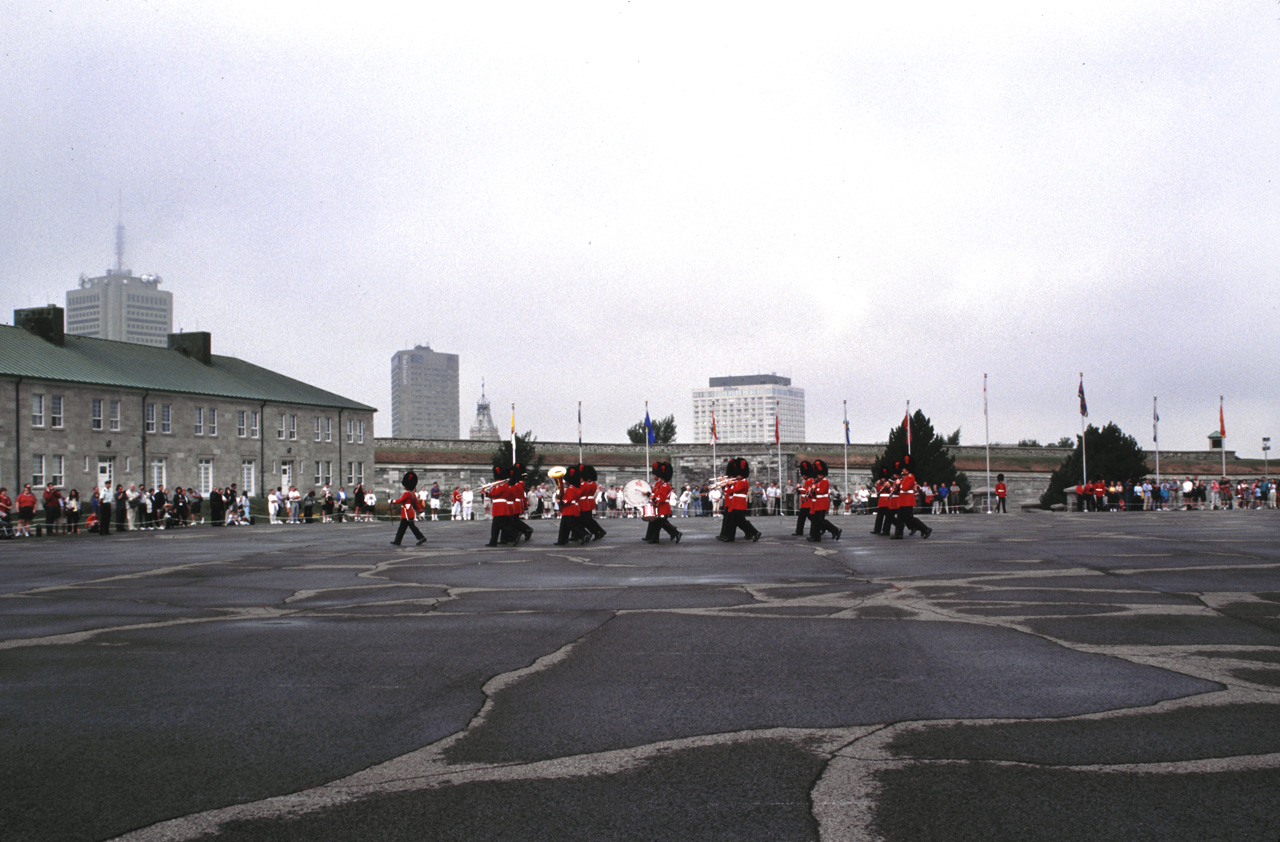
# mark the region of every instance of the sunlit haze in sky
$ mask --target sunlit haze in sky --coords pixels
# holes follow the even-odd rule
[[[4,36],[0,45],[0,312],[63,301],[81,274],[99,275],[113,263],[116,219],[127,228],[125,267],[162,276],[175,301],[175,328],[211,331],[215,353],[238,356],[379,408],[377,435],[390,435],[390,356],[417,343],[460,355],[463,436],[484,382],[500,431],[515,422],[544,440],[576,440],[579,399],[586,441],[625,441],[625,429],[644,415],[675,415],[681,443],[708,439],[692,426],[692,390],[716,376],[777,372],[805,390],[809,441],[842,442],[845,399],[854,441],[883,441],[910,401],[944,434],[960,427],[964,444],[984,443],[983,374],[988,374],[990,441],[1053,440],[1080,432],[1077,387],[1082,371],[1092,424],[1114,421],[1150,449],[1153,396],[1159,396],[1161,449],[1205,449],[1224,395],[1228,449],[1261,458],[1261,436],[1280,435],[1275,335],[1280,257],[1280,7],[1275,0],[1001,3],[702,4],[650,2],[516,4],[0,2]]]

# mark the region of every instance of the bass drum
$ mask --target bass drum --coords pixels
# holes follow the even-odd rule
[[[623,503],[632,508],[643,508],[649,501],[651,487],[647,482],[641,479],[633,479],[625,484],[622,490]]]
[[[655,505],[649,504],[644,504],[641,508],[641,519],[644,521],[649,522],[657,520],[659,516],[658,516]]]

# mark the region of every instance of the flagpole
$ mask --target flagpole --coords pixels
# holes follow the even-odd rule
[[[583,460],[582,429],[582,401],[578,400],[578,438],[579,464],[582,464]]]
[[[844,418],[845,435],[844,452],[844,477],[843,479],[846,492],[848,494],[848,455],[849,431],[847,413],[847,399],[843,399],[844,412],[843,410]]]
[[[779,406],[780,402],[776,398],[775,403],[775,437],[778,450],[778,456],[779,478],[778,483],[781,488],[782,464],[782,454],[780,438]]]
[[[712,432],[711,438],[712,456],[712,460],[710,472],[710,477],[715,477],[717,469],[716,450],[716,445],[718,438],[715,421],[715,402],[713,399],[712,408]]]
[[[1153,440],[1155,444],[1156,472],[1157,486],[1160,484],[1160,468],[1158,438],[1158,423],[1159,419],[1158,412],[1158,396],[1153,396]]]
[[[1087,413],[1083,397],[1083,388],[1082,384],[1083,372],[1080,372],[1081,415],[1081,423],[1082,429],[1081,440],[1082,462],[1082,485],[1087,485],[1087,455],[1085,439],[1085,420]]]
[[[651,429],[652,429],[648,411],[648,400],[645,401],[646,419],[645,441],[646,455],[644,469],[645,473],[649,470],[650,462],[650,453],[649,444]]]
[[[1225,459],[1225,436],[1225,423],[1223,409],[1223,396],[1220,394],[1220,437],[1222,465],[1222,477],[1226,478]]]
[[[987,388],[987,375],[985,372],[983,376],[984,414],[984,422],[986,441],[986,484],[988,491],[986,496],[987,500],[987,514],[991,514],[991,497],[990,460],[989,423],[988,411]]]
[[[909,461],[911,454],[911,447],[910,418],[910,402],[908,398],[906,402],[906,423],[907,425],[906,430],[908,450],[907,451],[907,462],[909,465]]]
[[[514,409],[515,405],[513,401],[511,408],[511,445],[512,459],[513,467],[516,462],[516,438],[514,416]]]

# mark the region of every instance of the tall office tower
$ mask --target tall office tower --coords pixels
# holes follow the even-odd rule
[[[101,277],[89,278],[81,274],[79,288],[66,292],[66,333],[163,347],[167,347],[168,335],[173,329],[173,306],[171,293],[159,290],[160,276],[152,274],[133,276],[132,270],[123,268],[124,227],[118,223],[116,235],[116,266]]]
[[[398,438],[425,438],[460,439],[458,355],[436,352],[428,346],[416,345],[413,349],[397,352],[392,358],[391,374],[392,416],[392,436]]]
[[[469,431],[469,439],[476,440],[500,441],[501,439],[492,417],[490,403],[485,395],[482,380],[482,396],[477,403],[476,418]]]
[[[776,411],[781,441],[789,443],[803,443],[805,439],[805,401],[803,389],[791,386],[791,379],[771,374],[709,378],[709,388],[693,390],[694,441],[709,441],[713,408],[719,442],[753,443],[774,441]]]

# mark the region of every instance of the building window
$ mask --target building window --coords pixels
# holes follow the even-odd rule
[[[55,455],[51,457],[51,467],[50,481],[55,487],[62,488],[65,484],[65,461],[63,456],[59,455]]]
[[[256,460],[242,460],[242,465],[241,488],[246,495],[253,496],[256,492]]]
[[[289,440],[297,440],[297,414],[289,415],[289,434],[288,436]]]
[[[37,427],[43,427],[45,424],[45,396],[41,394],[34,394],[32,397],[32,426]]]
[[[315,465],[315,476],[313,485],[321,485],[321,462],[316,460]]]
[[[204,409],[201,407],[194,407],[194,435],[201,436],[204,434]]]
[[[32,460],[32,479],[31,483],[34,490],[44,486],[45,482],[45,457],[42,455],[33,455]]]
[[[324,424],[325,431],[324,436],[325,442],[332,442],[332,417],[325,417]]]
[[[354,485],[354,467],[355,463],[352,461],[348,461],[347,468],[347,476],[346,481],[347,485]]]
[[[325,486],[330,486],[332,479],[332,461],[324,461],[323,484]]]
[[[109,422],[110,430],[118,432],[121,428],[121,410],[120,401],[113,400],[109,402]]]
[[[91,429],[96,430],[103,430],[103,401],[100,399],[93,399],[91,402]]]
[[[63,397],[59,395],[50,396],[50,424],[53,429],[60,429],[64,428]]]
[[[172,434],[172,414],[171,405],[161,405],[161,434]]]
[[[277,434],[277,438],[284,441],[286,434],[286,414],[280,413],[278,417],[279,420]]]
[[[163,458],[157,458],[152,461],[151,470],[151,488],[162,488],[167,486],[167,459]]]
[[[356,481],[360,484],[364,483],[364,462],[357,462],[357,468]]]
[[[208,410],[208,415],[207,419],[208,425],[208,434],[211,436],[217,436],[217,409],[211,406]]]
[[[210,458],[202,458],[198,460],[199,476],[199,490],[202,495],[208,495],[211,491],[213,487],[213,460]]]
[[[321,417],[315,415],[314,420],[314,441],[319,442],[322,438],[322,426]]]
[[[241,438],[245,438],[247,434],[247,412],[243,410],[239,410],[237,413],[237,437]]]
[[[146,433],[154,434],[156,431],[156,421],[155,404],[151,403],[147,403],[144,407],[144,428]]]
[[[259,411],[250,411],[250,436],[254,439],[258,439],[260,435],[260,415]]]
[[[347,443],[354,443],[354,422],[352,419],[348,419],[347,424],[346,437]]]
[[[365,431],[364,430],[364,423],[362,420],[357,422],[357,443],[363,444]]]

